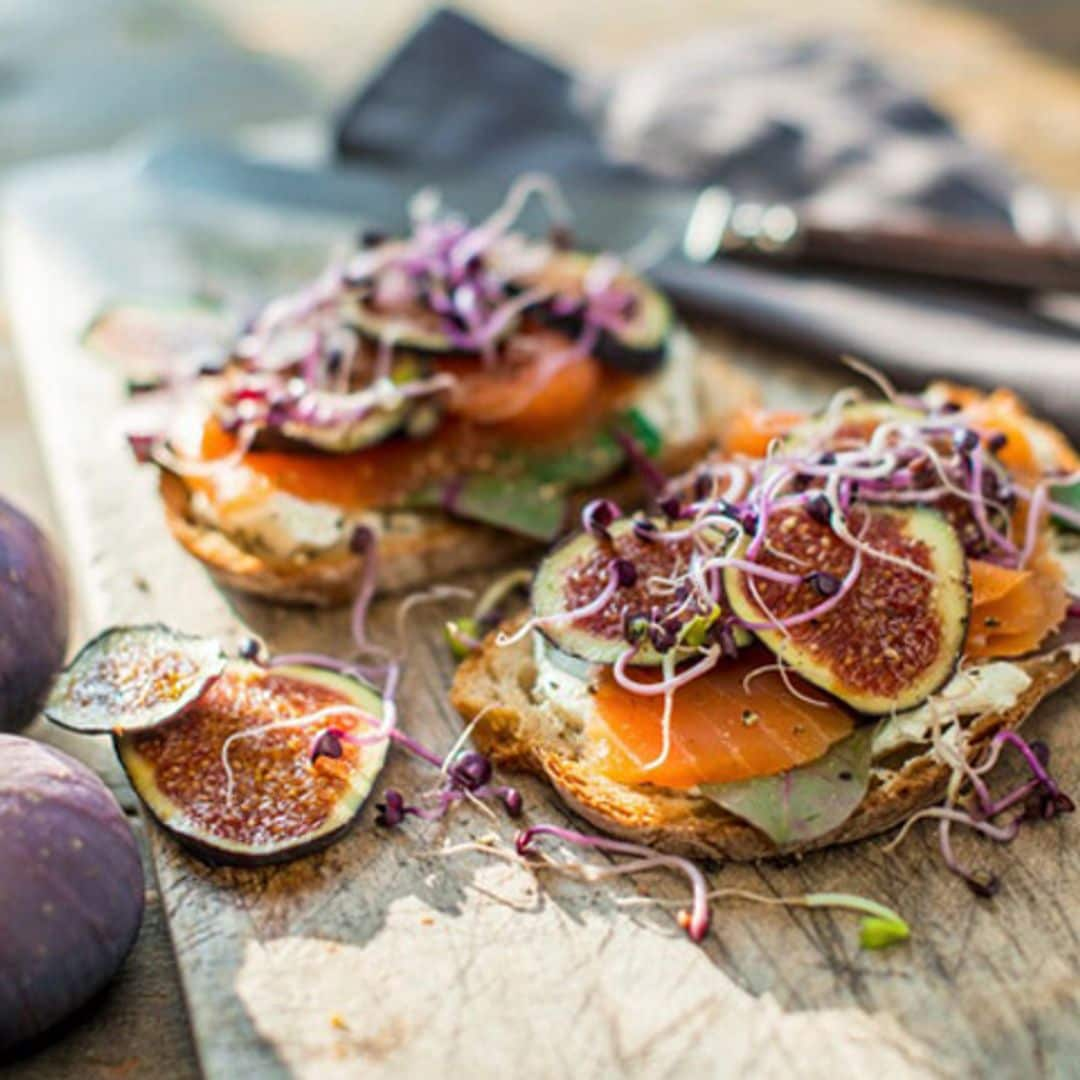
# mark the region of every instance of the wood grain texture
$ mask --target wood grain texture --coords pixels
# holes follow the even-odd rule
[[[262,871],[210,870],[191,859],[157,830],[150,834],[159,885],[204,1070],[210,1076],[398,1075],[437,1071],[533,1076],[692,1073],[830,1076],[1069,1074],[1080,1054],[1080,854],[1073,820],[1049,823],[1002,850],[960,843],[962,853],[1002,875],[1004,889],[993,903],[978,903],[938,862],[931,829],[920,829],[891,857],[874,842],[783,865],[713,868],[714,883],[773,895],[853,890],[901,910],[915,928],[911,944],[881,953],[860,952],[851,917],[726,903],[716,907],[714,931],[699,950],[677,929],[671,909],[623,906],[642,895],[668,901],[685,896],[681,881],[659,872],[594,891],[580,883],[543,878],[479,854],[440,858],[436,849],[494,834],[509,842],[510,825],[465,809],[443,825],[378,831],[368,806],[353,834],[321,856]],[[64,524],[72,542],[89,630],[111,621],[162,619],[230,641],[255,631],[275,650],[299,647],[348,652],[346,613],[306,614],[221,594],[168,537],[154,498],[154,476],[131,465],[116,423],[121,395],[109,372],[72,346],[95,289],[56,249],[17,221],[10,224],[4,251],[21,269],[14,296],[23,356],[49,358],[25,370]],[[401,710],[407,729],[435,747],[449,747],[460,727],[444,699],[452,665],[439,635],[441,612],[425,608],[412,625]],[[812,369],[716,335],[711,341],[759,377],[773,402],[817,402],[839,381],[835,372]],[[1054,747],[1066,786],[1080,788],[1080,703],[1074,689],[1050,700],[1032,725]],[[430,774],[394,750],[381,784],[415,792],[431,783]],[[547,788],[524,780],[527,820],[568,820]],[[376,636],[392,636],[393,603],[375,610]]]
[[[719,913],[710,956],[749,991],[771,991],[787,1009],[807,1009],[821,1001],[849,1000],[872,1009],[889,993],[908,1000],[905,1019],[932,1044],[948,1043],[954,1015],[960,1028],[954,1061],[970,1062],[973,1073],[1074,1075],[1077,1056],[1076,926],[1068,912],[1075,903],[1078,873],[1064,829],[1037,834],[1038,860],[1019,848],[1009,853],[1005,920],[940,884],[924,896],[933,845],[916,836],[903,864],[876,857],[814,865],[813,882],[883,891],[917,922],[913,951],[866,957],[852,949],[852,925],[802,913],[733,909]],[[854,33],[880,50],[914,81],[922,81],[961,124],[1042,179],[1075,191],[1080,134],[1080,73],[1050,62],[1000,24],[940,5],[894,0],[834,0],[804,8],[777,0],[670,0],[662,9],[646,0],[587,8],[574,0],[531,6],[499,0],[469,0],[466,6],[499,27],[572,62],[594,67],[619,63],[669,41],[747,17]],[[59,1040],[4,1074],[35,1080],[58,1075],[187,1077],[196,1071],[176,1007],[160,909],[153,905],[137,951],[117,986]],[[205,6],[227,13],[237,36],[252,47],[290,56],[323,84],[328,106],[339,99],[420,12],[425,0],[344,6],[334,0],[206,0]],[[20,391],[6,353],[0,359],[0,488],[51,524],[46,478],[35,453]],[[257,1030],[230,998],[224,987],[198,1013],[199,1030],[215,1032],[203,1059],[215,1072],[232,1076],[230,1044],[240,1047],[235,1060],[280,1072],[291,1054],[249,1049]],[[369,1029],[345,1012],[346,1029],[330,1028],[316,999],[308,1012],[313,1038],[339,1068],[387,1058],[398,1038],[395,1024]],[[173,889],[172,907],[193,903],[187,927],[220,917],[221,891],[244,890],[257,905],[255,885],[200,872],[165,844],[158,858],[173,860],[172,879],[190,881]],[[188,929],[194,947],[184,967],[192,994],[213,982],[218,962],[234,970],[245,954],[228,943],[252,924],[231,915],[209,936]],[[786,357],[744,349],[753,372],[767,375],[772,400],[797,400],[805,372]],[[1077,24],[1070,0],[1038,4],[1047,35],[1058,41]],[[1061,746],[1061,724],[1076,724],[1076,694],[1049,704],[1039,723]],[[108,747],[72,741],[69,745],[119,784]],[[801,868],[762,872],[761,888],[800,888]],[[113,569],[100,586],[108,594],[110,573],[125,581],[126,614],[138,613],[138,578]],[[1026,33],[1033,5],[1006,5],[1009,22]],[[296,1037],[283,1017],[284,999],[262,1023]],[[440,942],[460,939],[423,921],[415,934],[438,932]],[[53,472],[67,506],[73,476]],[[152,581],[166,594],[175,558]],[[623,1051],[640,1064],[643,1040],[630,1039]],[[797,1072],[807,1052],[796,1046],[785,1073]],[[146,509],[146,490],[127,491],[130,506]],[[509,924],[528,935],[537,921],[527,914]],[[64,517],[76,530],[84,527],[79,507]],[[452,906],[430,918],[461,923]],[[783,956],[794,937],[799,959],[788,965]],[[182,577],[181,584],[207,587],[198,573]],[[919,1010],[920,978],[933,988]],[[723,1052],[710,1071],[732,1071]],[[107,596],[95,618],[113,617]],[[339,921],[332,933],[344,936],[353,923]],[[288,960],[287,942],[268,958]],[[313,917],[311,936],[330,932]],[[399,856],[407,862],[416,847],[402,844]],[[36,354],[28,362],[46,364],[50,357]],[[686,1026],[675,1033],[692,1038],[696,1033]],[[391,977],[406,982],[396,962]],[[339,917],[335,900],[326,924]],[[289,985],[304,985],[287,970]]]

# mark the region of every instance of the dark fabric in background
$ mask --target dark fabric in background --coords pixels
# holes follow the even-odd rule
[[[697,39],[605,80],[579,80],[547,60],[503,40],[451,9],[430,15],[342,111],[335,130],[338,159],[352,167],[407,181],[473,174],[487,186],[532,169],[552,173],[599,211],[607,191],[644,237],[667,198],[681,210],[692,192],[707,183],[723,183],[741,195],[792,200],[840,220],[944,218],[1007,228],[1017,193],[1049,222],[1061,213],[1056,201],[1026,183],[1001,161],[965,141],[941,113],[846,41],[826,39],[783,40],[756,29]],[[654,276],[682,303],[822,356],[851,352],[887,368],[910,385],[940,376],[1014,385],[1041,409],[1080,435],[1080,338],[1075,329],[978,291],[866,275],[772,270],[729,263],[702,269],[673,256],[656,267]]]
[[[943,115],[844,40],[827,39],[782,40],[760,30],[737,31],[675,47],[607,81],[580,81],[543,58],[507,42],[453,10],[441,10],[425,21],[343,111],[335,131],[338,153],[345,161],[438,174],[470,168],[507,179],[527,170],[540,170],[577,182],[617,181],[682,186],[721,182],[740,194],[832,204],[850,197],[883,211],[920,209],[970,221],[1008,224],[1008,201],[1019,182],[1003,164],[963,142]]]

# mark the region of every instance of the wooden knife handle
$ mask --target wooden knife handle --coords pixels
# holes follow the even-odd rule
[[[1011,287],[1029,291],[1080,292],[1080,245],[1056,242],[1029,243],[1007,229],[975,228],[946,225],[929,227],[883,226],[840,228],[800,215],[784,203],[768,205],[734,199],[724,188],[707,188],[700,195],[684,235],[683,252],[694,261],[705,262],[718,257],[734,257],[768,261],[892,271],[952,281]]]

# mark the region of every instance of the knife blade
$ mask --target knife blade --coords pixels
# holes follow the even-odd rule
[[[1031,242],[1004,228],[974,228],[945,223],[896,225],[884,224],[842,227],[800,212],[786,203],[765,204],[736,198],[728,189],[712,185],[699,194],[684,233],[683,251],[692,261],[705,263],[724,256],[777,264],[794,264],[875,270],[1029,291],[1080,292],[1080,246],[1063,241]]]

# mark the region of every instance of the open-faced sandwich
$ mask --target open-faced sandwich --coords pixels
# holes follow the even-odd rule
[[[748,400],[747,383],[715,358],[701,356],[666,300],[624,261],[609,255],[587,255],[568,248],[560,198],[537,180],[513,187],[503,207],[475,228],[454,216],[418,218],[404,239],[366,234],[354,254],[335,262],[309,288],[268,304],[214,363],[193,380],[201,403],[168,431],[144,433],[138,448],[161,469],[161,493],[172,533],[226,585],[281,601],[331,603],[349,599],[375,541],[380,555],[380,589],[404,588],[466,568],[487,566],[564,531],[583,501],[625,479],[634,458],[652,458],[666,469],[685,468],[708,448],[728,415]],[[557,226],[549,240],[534,241],[512,229],[526,200],[537,191],[550,197]],[[124,329],[106,319],[94,327],[98,345]]]
[[[651,513],[628,514],[600,499],[583,509],[582,530],[553,549],[534,575],[530,613],[494,631],[458,670],[452,700],[466,719],[477,719],[476,739],[496,760],[546,776],[573,809],[607,832],[680,854],[749,859],[855,840],[890,828],[937,802],[947,860],[949,824],[969,825],[996,839],[1009,838],[1025,817],[1050,817],[1072,805],[1045,770],[1047,750],[1013,733],[1038,703],[1080,669],[1076,567],[1080,559],[1080,460],[1060,432],[1035,419],[1006,390],[987,395],[939,383],[917,397],[889,392],[885,401],[842,393],[818,416],[752,413],[732,426],[727,447],[674,481]],[[984,776],[1005,747],[1025,757],[1031,778],[1004,798],[991,795]],[[977,891],[990,885],[968,874]]]

